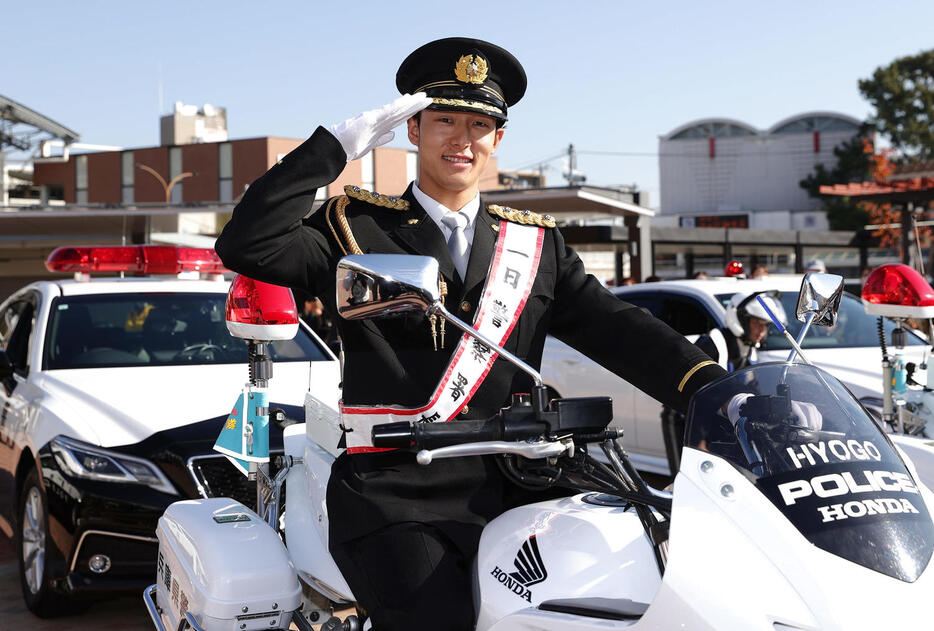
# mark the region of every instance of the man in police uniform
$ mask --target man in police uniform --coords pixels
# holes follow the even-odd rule
[[[516,233],[521,225],[537,229],[537,262],[524,278],[511,278],[522,298],[504,347],[534,367],[539,367],[546,334],[555,335],[659,400],[683,410],[693,392],[724,371],[709,358],[647,312],[617,299],[588,274],[549,216],[486,204],[479,194],[479,177],[503,137],[507,112],[525,93],[526,76],[519,62],[503,48],[479,40],[452,37],[421,46],[402,63],[395,81],[403,96],[391,104],[316,132],[249,188],[217,242],[216,249],[228,268],[260,280],[309,290],[335,309],[335,264],[346,253],[408,253],[436,257],[445,283],[447,309],[478,327],[478,311],[502,232]],[[369,611],[376,629],[471,629],[474,622],[470,573],[483,525],[509,507],[531,500],[504,479],[491,458],[445,459],[422,468],[410,453],[373,450],[367,427],[352,423],[347,406],[418,409],[436,394],[462,336],[420,315],[400,318],[338,322],[344,359],[342,410],[349,450],[334,462],[328,493],[331,551],[359,602]],[[335,180],[348,162],[392,139],[392,129],[403,122],[419,153],[418,178],[399,199],[349,187],[308,217],[317,189]],[[529,392],[529,378],[507,362],[496,361],[488,373],[467,388],[450,420],[488,418],[506,404],[513,392]]]

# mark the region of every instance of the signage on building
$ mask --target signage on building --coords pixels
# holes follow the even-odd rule
[[[734,215],[716,215],[696,216],[680,217],[680,227],[701,228],[749,228],[749,218],[748,214],[736,214]]]

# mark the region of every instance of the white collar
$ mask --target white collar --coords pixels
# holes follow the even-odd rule
[[[469,221],[466,231],[469,242],[472,235],[480,205],[480,198],[479,193],[470,201],[461,208],[453,211],[429,196],[420,189],[417,182],[413,182],[412,191],[414,196],[418,202],[435,223],[440,227],[447,238],[449,229],[442,224],[441,220],[447,213],[452,212],[459,211],[465,214]]]

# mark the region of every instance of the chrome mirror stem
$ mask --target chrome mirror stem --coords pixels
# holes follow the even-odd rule
[[[470,326],[464,323],[449,313],[440,301],[435,301],[427,311],[428,315],[436,315],[441,317],[446,321],[453,325],[465,334],[470,336],[491,349],[501,357],[519,368],[526,373],[533,379],[536,386],[543,387],[544,383],[540,373],[535,370],[527,364]]]

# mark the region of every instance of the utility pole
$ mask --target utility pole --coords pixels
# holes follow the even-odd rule
[[[902,263],[911,266],[914,253],[912,247],[914,240],[914,231],[913,222],[914,206],[912,202],[907,202],[902,210],[902,230]]]
[[[568,165],[568,171],[565,176],[570,186],[580,184],[586,181],[586,177],[577,171],[577,154],[573,144],[569,144],[568,149],[568,157],[567,161]]]
[[[568,172],[566,178],[569,185],[575,185],[576,158],[576,152],[573,144],[569,144],[568,149]]]

